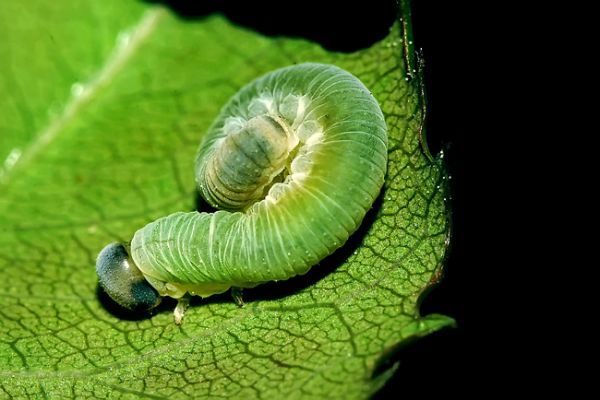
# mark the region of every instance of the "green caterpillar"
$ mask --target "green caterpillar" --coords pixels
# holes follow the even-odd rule
[[[333,65],[306,63],[276,70],[255,80],[243,88],[225,105],[198,150],[195,171],[198,190],[207,203],[220,210],[212,213],[177,212],[150,223],[136,232],[130,244],[109,244],[98,255],[96,267],[100,284],[113,300],[129,309],[155,307],[165,295],[179,300],[174,316],[180,324],[190,294],[205,297],[234,288],[250,288],[265,282],[283,280],[304,273],[343,244],[358,227],[383,186],[387,160],[387,130],[383,114],[376,100],[358,78]]]

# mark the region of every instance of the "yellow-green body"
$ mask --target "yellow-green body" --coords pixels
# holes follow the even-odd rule
[[[272,72],[254,81],[237,93],[224,108],[208,133],[198,152],[196,170],[198,189],[207,202],[220,210],[213,213],[181,212],[158,219],[136,232],[131,243],[131,256],[148,281],[163,295],[179,298],[187,293],[204,296],[222,292],[231,287],[252,287],[264,282],[286,279],[304,273],[343,244],[358,227],[378,195],[384,180],[387,158],[387,136],[384,118],[376,100],[356,77],[335,66],[319,64],[301,64]]]

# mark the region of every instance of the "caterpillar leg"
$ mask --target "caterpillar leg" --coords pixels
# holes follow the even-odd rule
[[[185,312],[189,305],[191,297],[187,294],[182,297],[178,299],[178,302],[176,307],[174,310],[174,320],[177,325],[181,325]]]
[[[235,302],[239,307],[243,307],[244,303],[242,297],[243,292],[243,288],[236,287],[232,287],[231,289],[231,293],[233,298]]]

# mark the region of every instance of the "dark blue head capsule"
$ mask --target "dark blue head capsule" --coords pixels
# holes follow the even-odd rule
[[[146,280],[129,255],[124,245],[119,243],[111,243],[104,248],[99,254],[96,261],[96,269],[99,279],[99,284],[110,297],[117,303],[123,307],[132,310],[147,310],[156,307],[162,299],[157,292]]]

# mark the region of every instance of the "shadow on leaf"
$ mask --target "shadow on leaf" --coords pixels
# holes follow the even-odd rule
[[[96,290],[96,296],[106,311],[117,318],[122,320],[133,321],[140,321],[149,318],[158,313],[169,310],[169,312],[172,312],[176,305],[176,300],[169,298],[164,298],[158,306],[150,310],[138,309],[130,310],[123,307],[110,298],[98,284]]]

